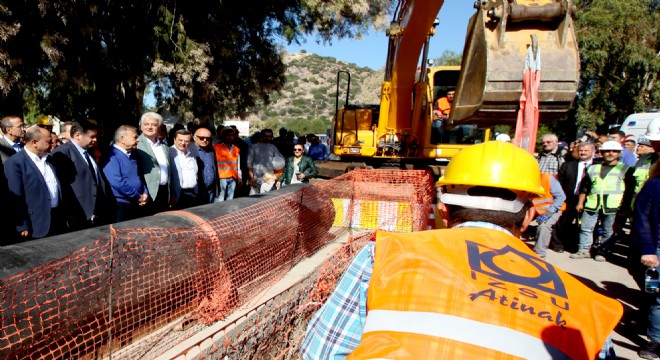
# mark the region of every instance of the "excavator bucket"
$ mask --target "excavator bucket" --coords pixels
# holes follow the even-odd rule
[[[519,107],[526,53],[529,46],[540,53],[541,71],[541,80],[538,93],[540,121],[545,122],[556,120],[566,114],[570,108],[576,94],[579,77],[579,56],[571,14],[576,10],[569,0],[485,0],[476,2],[477,11],[470,20],[463,55],[461,71],[449,120],[456,124],[515,124]]]

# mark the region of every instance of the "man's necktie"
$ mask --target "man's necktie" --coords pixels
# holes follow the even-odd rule
[[[91,157],[87,151],[84,151],[85,158],[87,162],[89,169],[93,177],[94,182],[96,185],[98,180],[97,178],[97,174],[92,162],[93,161]]]

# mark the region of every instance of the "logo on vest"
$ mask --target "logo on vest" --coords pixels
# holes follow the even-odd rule
[[[500,249],[495,249],[467,240],[469,264],[473,272],[479,272],[492,278],[516,284],[546,292],[558,296],[566,298],[567,296],[565,287],[561,279],[552,265],[532,255],[521,252],[508,245]],[[514,269],[515,273],[510,271]]]
[[[488,288],[469,295],[471,300],[475,301],[481,298],[486,299],[508,308],[532,315],[564,327],[566,326],[566,321],[562,319],[562,310],[568,311],[569,307],[565,285],[554,267],[550,264],[532,255],[521,252],[508,245],[500,249],[495,249],[466,239],[468,258],[472,279],[477,280],[479,273],[488,279],[480,279]],[[551,304],[544,301],[540,301],[539,292],[543,292],[548,294],[554,309],[541,309]],[[563,298],[561,306],[558,297]]]

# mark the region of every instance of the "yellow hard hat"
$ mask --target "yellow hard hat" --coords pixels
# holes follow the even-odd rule
[[[540,171],[536,159],[528,152],[508,142],[496,141],[489,141],[484,143],[471,146],[462,150],[454,156],[448,165],[444,174],[436,184],[445,185],[480,186],[506,189],[516,192],[524,192],[540,196],[545,193],[540,181]]]
[[[39,126],[54,126],[54,124],[53,117],[49,115],[43,115],[38,118],[36,125]]]

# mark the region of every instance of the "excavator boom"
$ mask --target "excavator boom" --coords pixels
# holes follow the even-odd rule
[[[341,160],[375,162],[437,163],[447,161],[464,147],[490,139],[489,127],[498,124],[516,124],[523,88],[523,76],[529,47],[540,56],[540,83],[534,97],[538,94],[539,121],[552,121],[564,115],[570,109],[577,90],[579,74],[579,58],[571,15],[575,9],[570,0],[479,0],[475,3],[476,13],[470,18],[461,67],[427,67],[430,39],[434,34],[443,0],[399,0],[388,30],[388,51],[380,103],[375,105],[348,105],[348,90],[343,108],[339,108],[339,75],[337,86],[337,106],[333,127],[333,154],[339,156]],[[436,100],[455,87],[455,93],[448,119],[444,120],[445,112],[436,117]],[[532,128],[538,123],[525,122]],[[536,133],[529,132],[529,139]]]

